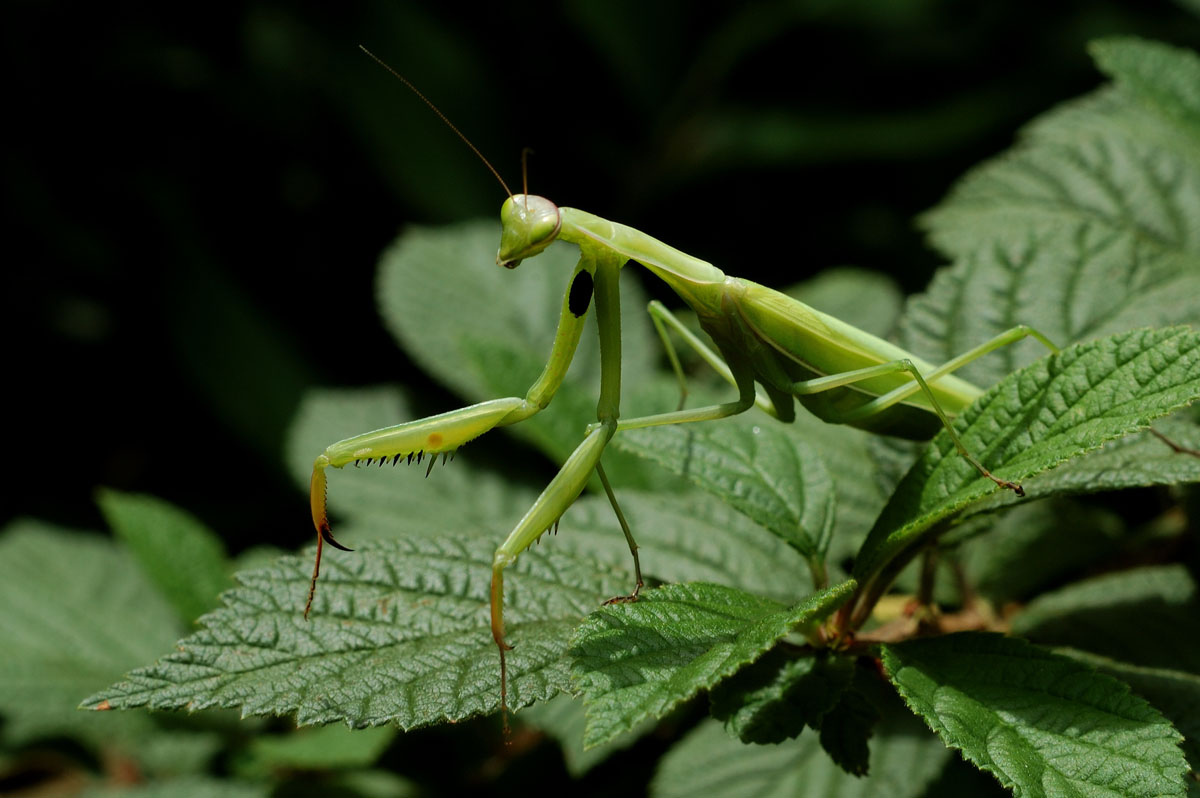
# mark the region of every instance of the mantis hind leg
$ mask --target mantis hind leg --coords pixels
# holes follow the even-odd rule
[[[1200,450],[1184,446],[1171,439],[1154,429],[1150,429],[1149,432],[1178,454],[1185,454],[1200,458]]]
[[[1024,489],[1018,484],[995,476],[967,450],[928,384],[995,350],[1029,337],[1035,338],[1054,353],[1059,349],[1044,335],[1031,327],[1020,325],[1004,332],[941,365],[924,375],[906,358],[841,374],[829,375],[795,383],[792,387],[797,395],[818,393],[895,372],[907,372],[913,376],[913,382],[881,395],[850,412],[828,420],[843,423],[851,423],[883,411],[918,392],[922,392],[952,440],[959,454],[971,464],[981,475],[1003,488],[1012,490],[1019,496],[1024,496]]]
[[[993,351],[1018,342],[1027,337],[1032,337],[1047,347],[1051,353],[1056,353],[1060,350],[1044,335],[1033,328],[1023,325],[1019,325],[1008,330],[944,363],[923,376],[926,382],[932,382],[955,371]],[[921,390],[928,394],[928,385],[923,386],[918,380],[913,383],[896,389],[880,396],[855,411],[848,420],[853,420],[865,417],[888,408]],[[819,378],[805,382],[812,385],[830,380],[830,387],[836,387],[833,381],[837,374],[832,377]]]
[[[950,420],[920,372],[910,360],[906,358],[846,373],[799,382],[793,386],[798,394],[816,393],[894,372],[908,372],[913,377],[917,390],[922,391],[953,442],[960,456],[967,460],[980,474],[1000,487],[1014,491],[1019,496],[1025,496],[1022,485],[995,476],[972,455],[961,441]],[[887,394],[853,411],[829,420],[846,423],[862,419],[876,412],[880,412],[900,400],[899,398],[875,408],[877,401],[891,395]],[[892,392],[909,391],[907,387]]]

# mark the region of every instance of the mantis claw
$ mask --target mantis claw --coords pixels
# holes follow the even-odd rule
[[[639,578],[632,593],[625,596],[619,596],[611,598],[603,602],[601,606],[606,606],[614,604],[631,603],[636,602],[639,597],[640,591],[643,586],[643,582]]]
[[[320,534],[324,541],[328,543],[332,546],[340,550],[350,552],[354,549],[343,545],[334,539],[330,528],[327,525],[320,529]]]

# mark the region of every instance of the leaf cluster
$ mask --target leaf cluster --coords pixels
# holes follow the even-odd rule
[[[509,705],[533,727],[564,739],[569,765],[580,773],[655,728],[696,725],[665,753],[651,788],[656,795],[875,795],[953,794],[972,778],[950,750],[1018,795],[1184,795],[1200,763],[1200,652],[1195,574],[1160,554],[1195,542],[1182,504],[1200,477],[1200,458],[1176,452],[1145,430],[1152,424],[1182,447],[1200,448],[1200,425],[1187,408],[1200,389],[1200,61],[1195,54],[1136,39],[1103,39],[1091,52],[1112,83],[1033,122],[1011,151],[971,172],[922,223],[951,264],[900,310],[891,289],[852,271],[834,277],[846,319],[866,325],[895,312],[900,343],[937,363],[1016,324],[1034,325],[1062,348],[1047,354],[1029,340],[970,364],[963,372],[988,392],[954,422],[964,444],[999,476],[1023,483],[1026,499],[999,492],[959,457],[945,432],[923,447],[906,447],[803,416],[790,426],[751,414],[717,423],[624,432],[606,462],[653,586],[636,602],[600,606],[632,584],[627,547],[602,493],[584,494],[561,520],[562,535],[524,553],[508,573]],[[340,537],[359,550],[326,558],[311,622],[301,619],[312,551],[246,567],[227,590],[231,563],[196,520],[152,498],[106,493],[101,506],[125,547],[88,542],[28,523],[4,532],[0,548],[24,569],[0,585],[6,605],[30,609],[0,617],[10,649],[0,684],[7,739],[65,732],[77,720],[39,710],[72,697],[89,709],[240,710],[243,716],[293,716],[299,725],[337,724],[248,743],[235,766],[242,775],[283,767],[355,768],[355,778],[392,778],[368,768],[397,732],[493,713],[499,705],[498,663],[486,613],[492,550],[537,494],[539,474],[567,457],[594,411],[598,350],[588,334],[552,408],[428,477],[376,468],[332,476],[329,497]],[[520,394],[537,377],[554,331],[553,313],[570,272],[571,252],[556,247],[512,274],[493,267],[494,223],[408,231],[381,258],[378,303],[390,330],[424,369],[465,400]],[[421,415],[399,389],[310,394],[292,427],[288,465],[303,486],[313,454],[337,438]],[[111,713],[92,717],[95,740],[117,734],[149,748],[144,767],[187,775],[211,755],[231,720],[226,714]],[[677,398],[635,283],[623,290],[625,413],[670,410]],[[692,402],[722,395],[697,371]],[[1150,497],[1161,506],[1125,512],[1127,497]],[[792,289],[837,302],[827,284]],[[66,639],[95,643],[65,657]],[[120,676],[129,658],[152,663]],[[161,653],[207,609],[171,653]]]

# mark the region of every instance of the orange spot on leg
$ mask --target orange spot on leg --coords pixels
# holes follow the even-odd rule
[[[444,440],[442,434],[435,432],[428,434],[427,441],[427,445],[429,449],[435,449],[441,446]]]

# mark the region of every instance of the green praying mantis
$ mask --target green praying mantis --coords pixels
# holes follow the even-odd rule
[[[643,585],[637,545],[600,461],[608,443],[621,430],[719,420],[757,407],[785,423],[795,419],[795,400],[823,421],[854,426],[877,434],[924,440],[945,428],[961,455],[987,480],[1023,496],[1021,485],[992,473],[960,442],[952,420],[984,392],[952,372],[996,349],[1032,336],[1052,351],[1058,351],[1045,335],[1027,326],[1017,326],[942,364],[931,364],[897,346],[769,288],[734,276],[633,228],[527,193],[513,194],[479,151],[412,84],[375,58],[419,96],[484,162],[509,193],[501,209],[502,232],[496,263],[511,270],[558,241],[578,246],[580,254],[563,299],[557,329],[546,367],[523,397],[505,397],[350,437],[331,445],[314,460],[309,501],[318,542],[304,615],[310,614],[325,543],[349,551],[334,539],[326,512],[327,468],[374,463],[446,459],[461,446],[495,428],[519,423],[547,408],[562,383],[581,336],[586,317],[594,306],[599,333],[601,377],[595,422],[586,427],[582,441],[494,553],[490,591],[491,630],[500,658],[500,704],[507,717],[507,674],[504,614],[504,572],[520,554],[553,527],[596,473],[621,526],[633,558],[635,582],[631,593],[610,601],[635,601]],[[685,395],[684,376],[672,339],[672,332],[737,390],[737,400],[694,408],[679,407],[668,412],[623,419],[620,413],[621,364],[620,271],[630,262],[638,263],[670,286],[696,316],[715,349],[696,336],[660,302],[650,302],[649,311]]]

